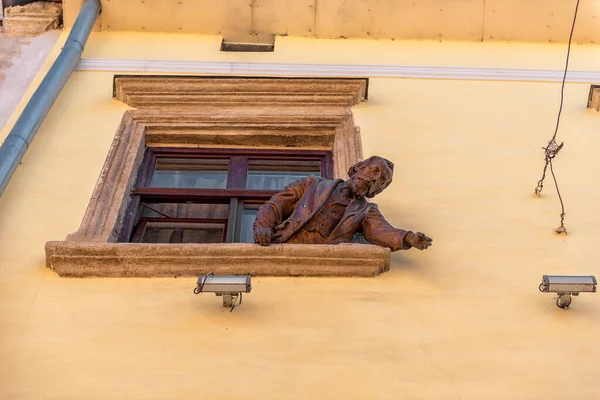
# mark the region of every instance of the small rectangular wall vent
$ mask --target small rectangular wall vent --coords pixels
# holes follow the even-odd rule
[[[220,51],[237,52],[273,52],[275,43],[274,34],[258,33],[248,33],[233,32],[229,33],[223,33],[223,39]]]

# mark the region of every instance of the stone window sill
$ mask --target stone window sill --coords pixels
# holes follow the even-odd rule
[[[210,272],[217,274],[250,274],[254,276],[339,276],[370,277],[389,270],[390,250],[375,245],[355,244],[325,245],[276,245],[265,247],[253,244],[237,243],[209,244],[160,244],[61,241],[46,243],[46,266],[64,277],[159,277],[196,276]]]

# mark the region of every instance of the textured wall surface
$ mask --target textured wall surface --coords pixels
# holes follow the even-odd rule
[[[573,16],[576,0],[329,0],[104,0],[102,4],[103,9],[98,28],[104,30],[122,30],[216,34],[226,31],[251,31],[324,38],[337,38],[341,37],[486,41],[498,40],[505,41],[567,42]],[[579,15],[574,40],[585,43],[600,42],[600,0],[581,0]],[[72,25],[83,0],[64,0],[66,25]]]
[[[600,113],[586,109],[589,84],[567,84],[562,128],[559,137],[566,145],[554,163],[567,206],[567,238],[553,235],[560,208],[550,180],[540,200],[532,194],[543,165],[543,146],[554,128],[560,85],[551,83],[389,79],[370,79],[369,101],[352,108],[362,136],[365,157],[376,153],[396,162],[395,181],[377,200],[382,212],[397,226],[421,230],[434,238],[434,246],[426,252],[412,251],[392,254],[391,271],[377,278],[256,278],[242,306],[230,314],[213,295],[193,296],[195,279],[63,279],[44,267],[44,244],[77,230],[123,112],[129,107],[112,99],[113,72],[75,72],[59,97],[0,202],[0,398],[13,399],[159,399],[183,397],[273,399],[341,398],[356,399],[595,399],[599,391],[600,295],[577,296],[568,312],[556,308],[552,295],[537,292],[542,274],[600,274],[600,215],[597,210],[599,190]],[[93,34],[86,56],[150,59],[232,57],[255,60],[319,62],[322,55],[339,60],[362,59],[381,64],[391,55],[374,41],[322,41],[312,54],[313,39],[282,41],[273,54],[225,55],[196,36]],[[397,43],[408,59],[439,65],[493,63],[540,68],[560,68],[565,46],[500,47],[490,44],[435,46]],[[584,45],[574,52],[574,64],[581,69],[593,69],[596,61]]]

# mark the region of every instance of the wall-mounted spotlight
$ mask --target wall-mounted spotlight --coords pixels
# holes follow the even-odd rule
[[[559,294],[555,304],[560,308],[564,309],[568,308],[572,301],[571,295],[578,296],[580,292],[596,292],[596,288],[597,282],[595,276],[565,276],[543,275],[543,280],[539,287],[540,292],[553,292]]]
[[[230,307],[230,313],[237,305],[241,305],[242,299],[242,293],[249,293],[251,290],[251,275],[241,275],[237,276],[231,275],[214,275],[212,272],[207,274],[198,276],[197,286],[194,290],[194,294],[205,293],[215,293],[216,296],[222,296],[223,302],[223,307]],[[239,298],[239,302],[235,303]]]

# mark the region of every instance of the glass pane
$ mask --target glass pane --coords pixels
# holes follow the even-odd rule
[[[226,224],[220,223],[205,223],[183,222],[152,222],[147,222],[140,241],[146,243],[222,243]]]
[[[228,219],[229,215],[229,204],[207,204],[185,203],[146,203],[142,203],[140,217],[145,218],[160,218],[199,219]]]
[[[287,185],[309,175],[313,175],[320,176],[321,164],[321,160],[308,161],[286,160],[250,160],[249,164],[246,188],[258,190],[281,190]]]
[[[172,188],[196,188],[219,189],[225,189],[227,184],[227,172],[229,163],[229,159],[201,159],[179,158],[158,158],[155,167],[150,185],[151,187]]]
[[[257,213],[259,209],[244,209],[242,220],[241,235],[241,243],[255,243],[253,232],[253,224],[256,218]]]

